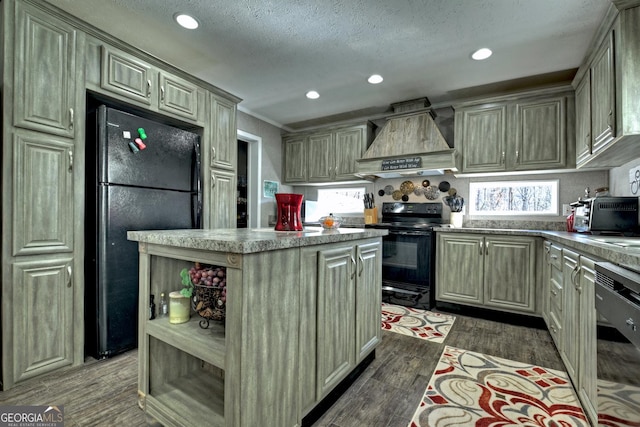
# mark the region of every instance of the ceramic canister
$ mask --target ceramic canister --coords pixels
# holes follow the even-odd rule
[[[190,298],[184,296],[178,291],[174,291],[169,294],[169,322],[173,324],[186,323],[190,318]]]

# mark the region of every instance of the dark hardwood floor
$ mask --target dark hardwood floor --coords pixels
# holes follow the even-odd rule
[[[314,423],[313,427],[406,427],[414,413],[445,345],[561,370],[563,365],[546,329],[524,326],[516,323],[541,323],[500,315],[499,319],[510,323],[465,315],[466,309],[451,313],[457,317],[451,332],[443,344],[439,344],[384,331],[381,345],[376,349],[376,358],[344,394]],[[82,367],[69,369],[20,383],[10,390],[0,393],[0,405],[64,405],[66,427],[106,426],[141,426],[146,424],[144,413],[137,407],[137,352],[133,351],[107,360],[90,360]]]

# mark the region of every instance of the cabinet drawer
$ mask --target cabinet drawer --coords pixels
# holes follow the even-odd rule
[[[550,260],[550,264],[554,267],[561,272],[562,268],[562,252],[561,248],[553,245],[551,245],[550,248],[550,254],[549,252]]]
[[[554,313],[557,319],[561,318],[560,314],[562,313],[563,301],[563,288],[559,283],[556,278],[552,277],[550,282],[549,297],[550,304],[549,305],[549,309],[550,313]]]
[[[554,313],[551,313],[549,317],[549,332],[552,337],[557,348],[562,348],[562,342],[561,344],[562,336],[562,327],[559,322],[558,319]]]

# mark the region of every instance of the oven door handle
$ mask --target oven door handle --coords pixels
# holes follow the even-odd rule
[[[431,234],[427,232],[413,231],[389,231],[389,235],[413,236],[427,236]]]

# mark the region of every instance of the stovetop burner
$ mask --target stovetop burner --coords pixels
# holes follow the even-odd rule
[[[375,228],[398,229],[430,229],[435,226],[442,225],[442,203],[414,203],[392,202],[384,202],[382,208],[382,222],[375,224],[368,224],[367,227]]]

